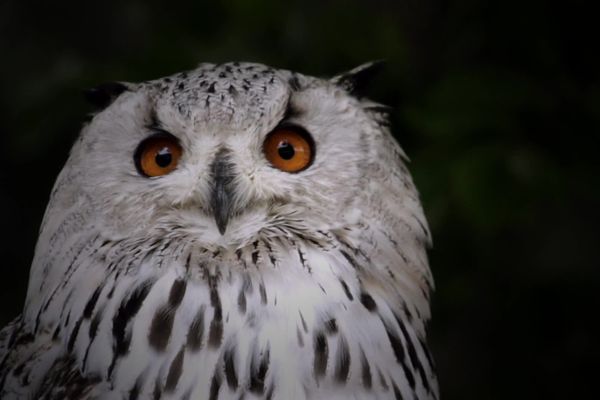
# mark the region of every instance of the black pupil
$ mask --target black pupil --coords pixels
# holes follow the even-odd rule
[[[170,165],[172,161],[172,156],[169,148],[167,147],[163,147],[162,149],[158,151],[155,157],[155,160],[156,164],[162,168],[164,168]]]
[[[295,151],[293,146],[289,143],[285,141],[283,141],[279,143],[278,148],[278,153],[281,158],[285,160],[289,160],[293,158],[295,154]]]

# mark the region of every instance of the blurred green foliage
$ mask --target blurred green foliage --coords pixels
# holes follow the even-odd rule
[[[273,0],[213,2],[195,1],[45,2],[6,0],[0,3],[0,48],[2,56],[0,83],[0,138],[3,166],[0,170],[3,272],[0,284],[0,323],[6,322],[20,311],[26,288],[28,270],[39,225],[51,186],[89,108],[81,101],[80,90],[109,80],[147,80],[189,68],[202,61],[254,60],[325,77],[372,59],[387,59],[388,67],[373,88],[372,97],[393,107],[393,130],[412,160],[411,165],[434,235],[434,247],[430,254],[437,285],[430,334],[444,399],[581,398],[590,393],[599,353],[595,323],[600,285],[597,257],[600,194],[598,161],[600,90],[598,49],[593,29],[598,19],[578,1],[559,4],[540,0],[483,2],[472,0],[448,2],[428,0],[323,1],[283,2]]]

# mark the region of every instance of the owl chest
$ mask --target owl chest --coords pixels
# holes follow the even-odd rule
[[[365,302],[354,266],[341,258],[307,251],[295,258],[279,257],[277,263],[267,268],[249,268],[245,265],[219,264],[210,269],[202,262],[196,270],[183,264],[162,271],[159,276],[151,265],[132,274],[103,278],[95,291],[79,284],[72,295],[87,301],[72,302],[72,307],[64,312],[66,329],[63,341],[68,353],[76,356],[78,369],[105,382],[111,387],[98,398],[108,398],[133,391],[148,397],[158,392],[178,398],[189,395],[193,398],[235,398],[243,393],[289,399],[332,398],[325,393],[354,393],[358,390],[382,391],[404,374],[391,345],[389,330],[380,313],[386,310],[384,301],[377,307],[373,298]],[[89,281],[89,273],[81,273],[83,281]],[[395,326],[395,337],[400,337]]]
[[[387,346],[388,341],[385,334],[367,308],[345,290],[339,279],[330,283],[298,276],[277,277],[268,275],[254,276],[242,275],[239,279],[221,280],[218,284],[198,285],[173,281],[168,296],[154,305],[140,310],[140,315],[132,327],[132,339],[128,353],[115,364],[113,375],[117,386],[126,387],[142,377],[153,382],[148,388],[157,386],[166,393],[198,393],[201,398],[217,388],[221,399],[247,392],[257,394],[280,393],[276,398],[313,398],[315,393],[331,390],[363,390],[365,381],[371,386],[376,369],[394,368]],[[369,364],[367,358],[377,359],[381,365]],[[179,299],[175,299],[174,291],[184,291]]]

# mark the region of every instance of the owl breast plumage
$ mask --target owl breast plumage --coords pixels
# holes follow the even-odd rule
[[[426,344],[426,325],[429,318],[429,297],[433,284],[425,251],[431,239],[415,187],[404,163],[404,154],[388,130],[385,108],[358,95],[358,88],[374,66],[368,64],[327,80],[251,63],[201,64],[197,69],[153,81],[102,85],[88,94],[100,109],[83,129],[53,189],[40,232],[23,313],[0,332],[0,399],[436,399],[438,395],[434,366]]]

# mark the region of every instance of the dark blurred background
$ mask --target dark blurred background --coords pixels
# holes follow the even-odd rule
[[[0,2],[0,176],[2,221],[0,303],[0,324],[4,324],[21,310],[37,231],[53,182],[89,108],[82,100],[81,89],[106,81],[152,79],[195,66],[200,61],[252,60],[326,77],[372,59],[387,59],[387,68],[374,84],[371,97],[393,107],[393,131],[413,161],[410,165],[435,237],[430,255],[436,283],[430,339],[437,362],[443,399],[591,398],[599,370],[599,332],[595,329],[600,281],[597,258],[600,194],[598,153],[600,117],[600,93],[597,16],[583,7],[584,1],[553,3],[545,0],[459,1],[406,0],[402,1],[229,1],[225,3],[196,1],[44,2],[5,0]]]

